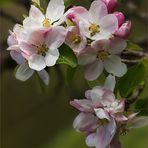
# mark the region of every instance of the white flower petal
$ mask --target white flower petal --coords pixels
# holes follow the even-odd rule
[[[119,54],[126,48],[127,44],[126,40],[119,38],[114,37],[114,39],[113,37],[110,41],[110,49],[107,51],[110,52],[112,54]]]
[[[47,32],[47,35],[45,41],[47,46],[51,49],[57,49],[58,48],[62,45],[65,40],[65,39],[67,32],[65,28],[61,26],[57,26],[59,27],[54,27]]]
[[[24,63],[20,65],[17,70],[15,75],[16,79],[23,81],[24,81],[28,80],[33,74],[35,72],[31,69],[29,67],[27,63]]]
[[[53,49],[55,50],[50,49],[46,54],[45,59],[46,64],[49,68],[50,67],[55,65],[57,60],[59,57],[59,53],[58,49]]]
[[[38,74],[40,78],[41,78],[45,85],[48,85],[49,83],[49,79],[50,79],[49,75],[46,70],[41,70],[43,71],[39,71]]]
[[[95,139],[96,133],[91,133],[93,134],[89,134],[86,139],[86,142],[87,146],[91,147],[95,147]]]
[[[110,55],[107,60],[104,61],[104,66],[107,72],[119,77],[121,77],[127,72],[127,68],[125,64],[121,62],[121,58],[118,56],[114,55]]]
[[[57,21],[58,20],[63,16],[65,8],[64,4],[64,0],[50,0],[50,1],[47,8],[46,13],[46,17],[48,18],[53,22]]]
[[[85,77],[86,79],[91,81],[95,80],[100,76],[103,71],[103,65],[102,61],[99,61],[97,60],[91,64],[87,66],[86,65],[85,72]]]
[[[118,28],[118,21],[116,17],[114,16],[116,15],[110,14],[108,15],[107,15],[101,19],[100,26],[101,32],[104,34],[112,35],[112,33],[114,33]]]
[[[29,66],[30,68],[36,70],[36,71],[40,71],[44,69],[46,66],[45,62],[44,57],[40,55],[35,54],[31,56],[30,56],[28,60]]]
[[[94,109],[96,114],[99,119],[105,119],[110,120],[109,114],[104,110],[101,108],[97,108],[95,109]]]
[[[109,89],[113,91],[114,91],[115,85],[116,84],[115,77],[111,75],[110,75],[106,78],[105,82],[104,87]]]
[[[107,9],[106,5],[102,2],[98,0],[99,1],[95,0],[91,5],[90,9],[89,10],[89,17],[91,21],[92,19],[92,23],[100,24],[99,23],[102,17],[105,17],[103,16],[107,15]]]

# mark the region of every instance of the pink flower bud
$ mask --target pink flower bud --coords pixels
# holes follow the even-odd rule
[[[115,33],[115,36],[122,38],[127,38],[130,32],[131,28],[131,21],[127,21],[123,24],[122,25]]]
[[[109,13],[111,13],[116,9],[118,2],[117,0],[102,0],[106,5]]]
[[[117,17],[118,21],[118,26],[120,27],[124,22],[125,21],[125,17],[123,13],[121,12],[115,11],[117,12],[112,13]]]

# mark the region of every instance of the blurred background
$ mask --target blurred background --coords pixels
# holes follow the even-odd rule
[[[14,70],[17,64],[11,59],[8,51],[6,51],[7,45],[8,30],[13,28],[14,24],[19,23],[23,20],[23,14],[27,15],[30,7],[30,0],[0,0],[0,65],[1,69],[0,73],[1,81],[1,131],[1,147],[4,148],[77,148],[86,148],[84,135],[75,132],[72,126],[73,121],[78,112],[68,104],[71,99],[84,98],[84,91],[88,89],[88,86],[83,77],[83,72],[81,68],[78,68],[74,77],[74,80],[68,85],[65,84],[65,72],[66,66],[57,66],[50,68],[49,72],[51,77],[51,81],[48,88],[43,88],[39,82],[36,75],[31,78],[27,82],[23,83],[15,79],[14,74]],[[147,0],[123,0],[123,1],[118,10],[122,11],[126,14],[126,18],[132,20],[132,31],[130,37],[130,39],[141,46],[147,51],[147,43],[148,35],[147,24],[148,17]],[[140,129],[134,130],[127,134],[121,137],[123,148],[148,148],[148,128],[142,128]],[[74,5],[81,5],[89,7],[90,3],[90,0],[73,0]],[[49,0],[40,0],[44,7],[46,7]],[[143,97],[148,97],[148,92],[140,96]]]

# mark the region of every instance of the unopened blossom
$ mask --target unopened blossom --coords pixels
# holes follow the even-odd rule
[[[114,34],[117,38],[118,37],[125,39],[127,38],[131,30],[131,21],[126,21],[126,22],[122,24],[119,28]]]
[[[108,14],[106,4],[105,6],[104,2],[97,0],[95,0],[91,5],[89,11],[84,11],[86,12],[81,14],[77,13],[77,17],[79,18],[79,25],[80,29],[85,36],[90,39],[93,40],[109,39],[112,35],[118,28],[118,21],[115,15],[111,14]]]
[[[119,101],[115,100],[115,96],[114,96],[113,92],[112,92],[115,86],[115,77],[109,75],[105,82],[105,83],[104,87],[97,86],[91,90],[88,90],[85,94],[86,99],[78,100],[71,101],[70,104],[82,112],[76,117],[76,118],[73,125],[76,130],[76,131],[83,132],[87,134],[86,143],[89,147],[104,148],[109,147],[116,133],[117,127],[116,122],[122,122],[128,119],[125,119],[126,118],[123,114],[124,110],[124,100]],[[122,120],[119,120],[119,115]],[[124,120],[123,121],[123,117],[124,117]],[[118,119],[117,117],[118,114]]]
[[[124,22],[125,21],[125,17],[123,13],[121,12],[115,11],[117,12],[112,13],[117,17],[118,21],[118,26],[120,27]]]
[[[78,61],[80,65],[85,65],[85,77],[86,79],[91,81],[97,79],[102,73],[104,69],[109,73],[110,73],[118,77],[120,77],[124,75],[126,73],[127,69],[126,65],[123,63],[122,62],[120,57],[119,54],[126,48],[127,44],[125,40],[118,38],[112,38],[108,40],[101,40],[92,42],[91,47],[92,48],[85,49],[83,53],[78,57]]]
[[[109,13],[112,13],[116,8],[118,4],[118,0],[100,0],[105,3],[107,7]]]
[[[63,27],[59,26],[57,26],[47,31],[43,30],[38,30],[31,33],[28,38],[29,39],[24,42],[21,42],[20,47],[22,51],[26,54],[27,54],[27,59],[30,68],[34,70],[39,71],[43,70],[46,66],[50,67],[55,65],[57,60],[59,57],[59,53],[58,49],[63,43],[65,39],[66,33],[65,29]]]
[[[87,43],[86,37],[82,35],[78,27],[77,26],[73,26],[69,28],[65,42],[76,54],[76,55],[80,54],[81,51],[86,47]]]
[[[23,20],[23,25],[25,29],[30,31],[40,29],[42,28],[47,29],[52,27],[53,26],[58,26],[55,24],[59,23],[56,21],[59,21],[62,17],[64,13],[65,8],[64,3],[64,1],[62,0],[50,0],[50,1],[46,10],[46,12],[44,15],[41,11],[41,10],[33,5],[32,5],[29,13],[29,17],[25,18],[24,22]]]

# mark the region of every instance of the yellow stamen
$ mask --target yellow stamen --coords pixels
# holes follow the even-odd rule
[[[68,26],[75,26],[75,25],[70,19],[66,19],[66,24],[67,22]]]
[[[71,32],[70,39],[73,44],[77,44],[81,42],[81,38],[78,34]]]
[[[51,21],[47,18],[45,18],[43,22],[42,22],[44,27],[51,27]]]
[[[98,54],[98,58],[102,60],[103,61],[108,58],[109,54],[107,51],[99,51]]]
[[[93,36],[100,32],[100,28],[99,25],[95,24],[91,24],[89,28],[90,34],[92,36]]]

